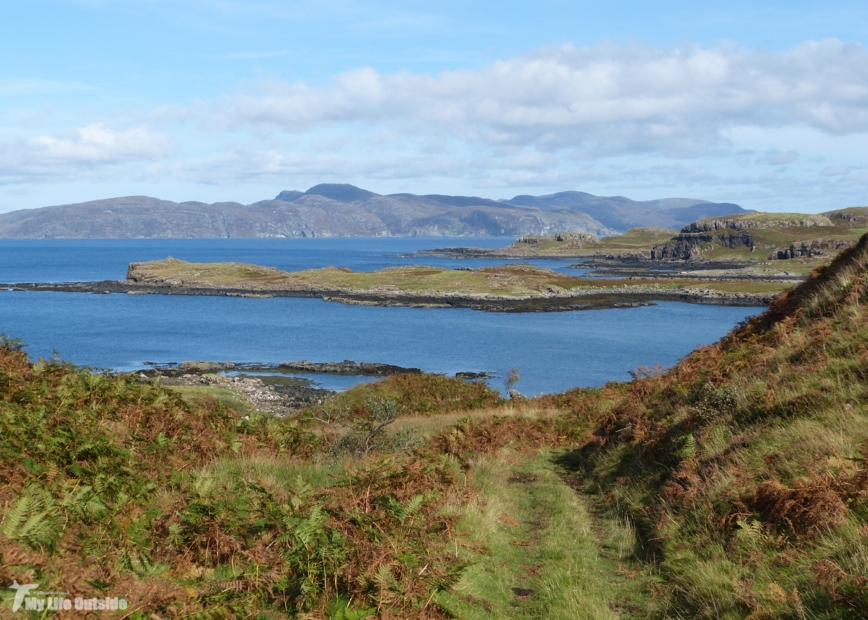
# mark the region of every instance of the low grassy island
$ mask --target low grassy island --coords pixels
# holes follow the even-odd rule
[[[590,279],[572,276],[524,263],[474,269],[464,267],[455,269],[413,265],[388,268],[372,272],[354,272],[346,268],[330,267],[288,273],[274,268],[241,263],[192,263],[171,258],[130,264],[126,281],[23,284],[10,285],[17,290],[142,294],[213,295],[262,298],[273,297],[316,297],[345,304],[440,308],[459,307],[490,311],[525,312],[575,310],[652,304],[655,299],[731,305],[765,305],[793,282],[693,277],[675,281],[670,278]]]
[[[286,296],[320,297],[325,300],[353,304],[426,307],[465,307],[494,311],[527,311],[564,310],[648,303],[656,299],[751,305],[766,304],[788,285],[777,282],[718,282],[695,279],[678,282],[663,280],[585,279],[522,263],[475,269],[464,268],[454,269],[414,265],[394,267],[372,272],[354,272],[344,268],[331,267],[295,272],[286,272],[274,268],[238,263],[193,263],[170,258],[164,260],[130,264],[126,281],[120,285],[129,293],[232,295],[255,297]]]

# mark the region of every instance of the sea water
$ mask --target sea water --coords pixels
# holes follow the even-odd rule
[[[659,301],[655,306],[547,313],[496,313],[471,310],[356,306],[303,298],[250,298],[31,292],[0,290],[0,331],[23,340],[32,358],[57,356],[78,365],[119,370],[137,370],[149,362],[163,363],[196,360],[272,363],[307,359],[316,362],[349,360],[379,362],[449,374],[462,371],[495,373],[492,385],[499,386],[508,369],[517,368],[522,378],[515,387],[526,394],[554,393],[578,386],[598,386],[608,381],[629,379],[628,372],[640,365],[670,366],[697,346],[717,340],[738,323],[762,309]],[[241,261],[294,270],[335,265],[363,271],[413,263],[451,267],[501,264],[505,261],[454,260],[434,257],[410,258],[398,256],[428,248],[462,245],[501,247],[509,242],[502,239],[380,238],[376,239],[21,241],[0,240],[0,283],[123,279],[127,263],[171,256],[190,261]],[[348,380],[315,375],[314,379],[325,387],[347,387]],[[570,262],[546,260],[533,263],[564,271]]]

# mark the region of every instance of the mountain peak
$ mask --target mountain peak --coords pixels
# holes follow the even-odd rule
[[[296,190],[284,190],[279,193],[275,198],[275,200],[283,201],[288,202],[292,202],[304,195],[304,193]]]
[[[312,187],[304,193],[308,195],[318,195],[340,202],[349,203],[366,199],[380,195],[349,184],[319,184]]]

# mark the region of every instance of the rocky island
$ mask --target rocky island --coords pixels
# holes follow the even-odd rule
[[[661,272],[684,272],[691,278],[704,271],[704,277],[747,279],[802,280],[815,268],[829,263],[840,251],[853,245],[868,229],[868,207],[854,207],[820,214],[774,213],[748,212],[700,219],[675,230],[647,226],[632,228],[624,234],[599,238],[587,232],[565,232],[546,236],[526,235],[504,248],[449,247],[422,251],[417,254],[465,259],[517,259],[546,258],[583,260],[575,267],[596,269],[595,275],[661,276]]]
[[[450,269],[425,266],[399,266],[372,272],[354,272],[344,268],[332,267],[287,273],[276,268],[240,263],[191,263],[169,257],[163,260],[130,264],[125,281],[6,285],[18,290],[142,294],[209,295],[249,297],[318,297],[326,301],[363,305],[456,308],[470,308],[479,310],[523,312],[576,310],[594,308],[645,305],[661,300],[737,305],[765,305],[776,295],[790,285],[786,282],[745,280],[717,281],[699,278],[687,279],[590,279],[566,275],[547,269],[523,263],[474,269],[466,268]]]

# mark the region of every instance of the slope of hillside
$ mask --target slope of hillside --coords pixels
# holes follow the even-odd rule
[[[618,575],[640,583],[645,596],[634,594],[625,602],[623,585],[612,575],[609,609],[636,618],[780,618],[855,619],[868,617],[868,311],[868,235],[807,281],[779,297],[766,313],[755,317],[716,344],[698,349],[670,370],[638,367],[634,381],[533,399],[534,408],[557,413],[545,419],[505,418],[469,421],[435,439],[435,446],[475,467],[491,467],[491,454],[508,460],[517,471],[539,468],[538,450],[549,451],[552,470],[577,491],[581,510],[588,510],[600,536],[599,556],[619,561]],[[605,543],[606,519],[618,519],[637,538]],[[455,587],[482,589],[487,578],[470,572]],[[506,502],[513,493],[507,486],[489,492],[488,502]],[[584,442],[577,449],[557,449],[580,435],[587,429]],[[508,554],[502,552],[491,561],[476,557],[491,570]],[[526,579],[518,568],[507,579]],[[606,617],[585,607],[588,617]]]
[[[638,553],[655,569],[670,617],[735,618],[864,618],[868,613],[868,504],[868,311],[868,235],[805,283],[780,296],[769,309],[716,344],[696,351],[668,372],[640,369],[632,383],[611,385],[598,392],[578,391],[547,399],[548,404],[571,410],[580,420],[595,419],[600,424],[593,441],[561,458],[566,466],[581,474],[585,491],[598,494],[606,506],[631,520],[644,539]]]
[[[115,377],[85,372],[60,363],[30,363],[15,341],[0,341],[0,582],[37,585],[20,611],[21,617],[46,617],[47,592],[61,601],[113,599],[116,607],[98,611],[100,617],[120,619],[338,617],[445,618],[430,598],[453,584],[465,566],[453,551],[459,543],[451,530],[456,519],[443,509],[447,502],[461,503],[460,468],[447,460],[413,456],[349,461],[326,459],[330,437],[307,429],[297,420],[281,420],[268,416],[242,415],[207,397],[193,404],[157,384],[140,383],[135,375]],[[448,408],[468,409],[480,405],[460,397],[468,391],[483,403],[501,399],[482,384],[470,386],[457,379],[439,379],[434,387]],[[433,391],[425,376],[397,382],[417,398]],[[394,411],[394,401],[375,397],[361,403],[382,412]],[[0,616],[8,618],[15,591],[4,588],[0,597]],[[61,617],[94,618],[94,611],[70,609]],[[395,449],[377,437],[377,449]],[[358,417],[353,428],[360,433],[365,429]]]
[[[866,230],[857,210],[848,210],[849,217],[837,216],[833,219],[826,214],[749,213],[701,219],[684,227],[668,241],[652,246],[650,253],[650,259],[691,259],[756,261],[819,258],[826,263],[841,250],[851,246]],[[801,265],[809,270],[813,266],[809,261]],[[788,269],[797,269],[796,264],[788,264]]]
[[[81,597],[122,596],[136,606],[107,618],[251,617],[390,618],[558,618],[865,618],[868,609],[868,234],[836,260],[715,345],[700,348],[668,371],[638,367],[633,381],[504,404],[483,385],[428,375],[410,375],[356,388],[292,421],[241,415],[208,398],[193,405],[158,385],[140,383],[137,377],[92,374],[53,362],[30,363],[13,340],[0,343],[0,578]],[[376,435],[400,414],[401,430]],[[423,443],[404,432],[415,429],[430,438]]]

